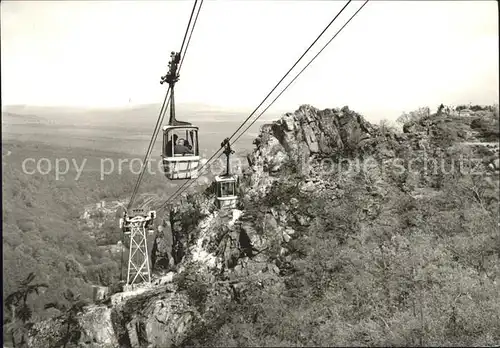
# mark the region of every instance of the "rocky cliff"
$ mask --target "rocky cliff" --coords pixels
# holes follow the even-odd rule
[[[153,285],[113,295],[108,304],[87,306],[70,329],[79,333],[74,343],[81,347],[166,347],[187,344],[209,344],[206,337],[210,332],[226,339],[225,344],[244,345],[336,344],[340,345],[365,344],[413,344],[416,330],[423,336],[420,318],[412,328],[397,328],[398,322],[410,321],[394,308],[376,315],[383,320],[363,314],[357,319],[351,317],[343,306],[350,302],[351,311],[374,309],[375,304],[362,304],[365,288],[378,287],[370,281],[376,275],[362,271],[370,257],[382,258],[384,264],[390,260],[397,265],[405,262],[396,259],[411,242],[401,231],[413,229],[426,219],[420,215],[413,215],[402,209],[417,199],[428,199],[446,185],[449,176],[432,172],[422,166],[427,156],[444,159],[445,163],[466,153],[470,156],[481,153],[482,159],[476,166],[490,186],[482,190],[480,200],[484,210],[498,214],[498,152],[461,144],[473,140],[474,134],[467,123],[449,122],[447,117],[436,116],[406,125],[403,133],[368,123],[362,116],[348,108],[319,110],[305,104],[274,123],[263,126],[252,153],[248,155],[248,167],[241,181],[238,210],[226,211],[215,210],[213,194],[208,190],[203,194],[191,194],[181,200],[165,219],[172,230],[177,244],[173,251],[176,272],[155,280]],[[336,332],[333,337],[311,338],[306,331],[293,339],[298,332],[258,334],[263,337],[287,337],[256,341],[255,327],[250,331],[234,318],[227,318],[227,314],[249,305],[260,305],[256,297],[263,292],[285,300],[294,296],[298,302],[311,298],[331,296],[328,314],[316,314],[307,320],[322,320],[317,329],[299,329],[311,332]],[[30,342],[32,347],[49,347],[64,338],[66,326],[60,317],[34,326]],[[378,244],[370,239],[385,233],[387,223],[396,229],[388,240]],[[307,295],[293,295],[313,274],[316,278]],[[436,339],[444,334],[428,327],[425,336],[432,342],[450,342]],[[384,296],[393,299],[401,290],[393,285],[384,285]],[[408,271],[397,269],[389,283],[398,284]],[[488,343],[496,338],[485,332],[476,342]],[[246,333],[245,339],[229,338],[231,330]],[[326,267],[328,276],[315,274],[320,267]],[[415,170],[395,170],[408,167],[408,163],[417,163]],[[256,323],[263,314],[256,313],[250,321]],[[313,244],[323,237],[325,246]],[[427,314],[433,318],[442,318],[440,313]],[[384,257],[384,250],[394,253]],[[368,283],[359,286],[362,278]]]

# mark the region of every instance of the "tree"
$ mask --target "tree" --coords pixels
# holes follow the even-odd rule
[[[60,311],[62,314],[63,319],[62,324],[66,327],[66,331],[64,335],[61,340],[56,346],[61,346],[65,348],[68,343],[72,343],[76,344],[80,338],[81,334],[79,327],[79,323],[77,319],[78,313],[82,312],[83,308],[88,304],[83,300],[81,300],[79,294],[75,295],[72,291],[68,289],[64,294],[65,299],[69,302],[69,305],[62,304],[58,302],[49,303],[45,305],[45,309],[54,308]]]
[[[429,107],[420,107],[420,108],[416,110],[409,113],[404,113],[395,121],[398,123],[403,125],[410,122],[417,122],[422,119],[426,118],[430,116],[430,111]]]
[[[4,302],[6,307],[10,310],[10,318],[5,319],[4,323],[7,327],[6,331],[10,334],[13,346],[16,347],[18,342],[17,338],[20,336],[19,346],[22,347],[26,345],[26,341],[25,337],[28,330],[32,327],[33,323],[31,322],[33,311],[27,303],[30,295],[34,293],[39,294],[40,289],[44,288],[48,288],[48,285],[44,283],[32,283],[36,276],[34,272],[31,272],[26,279],[20,282],[18,290],[8,295]]]
[[[382,135],[385,136],[388,134],[393,133],[396,131],[395,127],[393,127],[387,119],[381,119],[379,123],[379,129]]]
[[[441,114],[444,108],[445,108],[443,104],[441,103],[438,108],[437,113],[439,115]]]

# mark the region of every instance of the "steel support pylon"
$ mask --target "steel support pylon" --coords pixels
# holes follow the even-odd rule
[[[154,211],[146,215],[141,214],[137,215],[132,218],[125,216],[121,223],[124,228],[125,234],[130,234],[129,254],[126,285],[131,286],[140,282],[151,283],[151,272],[148,248],[147,230],[151,228],[151,222],[156,216]]]
[[[151,283],[151,277],[149,260],[147,246],[147,238],[145,226],[146,220],[142,217],[134,217],[130,223],[130,238],[129,257],[127,277],[127,285],[133,285],[138,279],[139,276],[143,282]]]

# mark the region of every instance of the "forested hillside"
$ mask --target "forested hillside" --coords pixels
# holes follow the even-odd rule
[[[179,236],[177,274],[134,293],[121,293],[111,296],[111,306],[89,305],[77,316],[70,330],[82,334],[75,340],[83,344],[94,342],[98,347],[175,346],[185,345],[204,346],[466,346],[471,345],[492,346],[500,343],[500,289],[498,281],[500,274],[498,108],[484,107],[458,114],[438,108],[437,112],[423,109],[403,116],[403,132],[396,131],[386,124],[373,125],[349,108],[321,110],[305,105],[275,122],[264,126],[248,159],[250,166],[241,179],[238,209],[228,212],[215,209],[213,192],[195,193],[181,200],[166,216],[174,234]],[[35,348],[53,344],[55,337],[65,338],[65,327],[56,319],[37,324],[30,332],[30,341]]]
[[[71,289],[89,300],[92,295],[91,284],[101,284],[108,285],[119,278],[119,260],[101,251],[92,235],[111,233],[121,236],[116,220],[94,231],[80,221],[86,206],[95,204],[101,201],[125,200],[129,197],[137,176],[130,172],[127,163],[123,165],[122,174],[118,173],[118,160],[132,157],[125,154],[92,151],[83,149],[45,145],[33,143],[9,142],[2,144],[3,162],[2,186],[3,192],[3,286],[4,295],[14,291],[21,280],[25,279],[30,272],[35,272],[38,281],[44,281],[51,285],[43,295],[33,297],[35,304],[35,317],[47,314],[42,309],[42,303],[59,299],[66,289]],[[145,175],[143,188],[146,192],[155,193],[161,196],[172,189],[158,172],[157,175]],[[116,168],[111,174],[101,177],[101,159],[111,159],[115,164]],[[61,159],[68,159],[70,165],[67,174],[61,174],[57,177],[55,173],[56,159],[60,159],[60,172],[65,172],[65,165]],[[26,158],[33,158],[37,162],[27,162],[26,166],[27,172],[23,172],[22,163]],[[50,161],[41,161],[41,171],[37,169],[36,164],[42,157]],[[109,161],[105,170],[110,171]]]
[[[212,286],[209,276],[195,276],[198,281],[188,284],[204,294],[203,321],[187,333],[187,344],[209,346],[439,346],[497,345],[500,341],[500,291],[499,170],[498,157],[499,125],[498,110],[482,107],[466,116],[443,112],[414,113],[404,121],[404,134],[395,132],[385,125],[379,127],[368,124],[356,113],[348,109],[320,110],[305,106],[263,129],[252,157],[253,166],[243,186],[241,228],[229,228],[240,233],[239,252],[218,254],[233,264],[233,271],[226,271],[234,293],[221,300],[214,294],[223,292],[224,284]],[[325,171],[326,165],[350,158],[350,166]],[[216,223],[211,225],[216,236],[224,233],[224,228]],[[187,288],[195,304],[199,294]],[[248,240],[256,252],[248,253],[249,245],[242,240]],[[493,148],[476,143],[493,142]]]

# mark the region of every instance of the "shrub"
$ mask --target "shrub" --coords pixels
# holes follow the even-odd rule
[[[401,124],[406,124],[412,122],[417,122],[423,119],[430,117],[430,111],[429,107],[420,107],[420,108],[414,111],[407,113],[405,112],[395,121]]]

